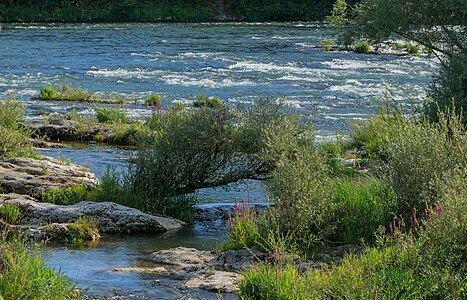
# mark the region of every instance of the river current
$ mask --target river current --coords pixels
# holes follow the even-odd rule
[[[371,114],[384,99],[387,89],[392,93],[394,100],[406,103],[419,101],[423,96],[436,66],[436,61],[427,57],[366,55],[347,52],[322,52],[318,47],[323,39],[333,39],[331,29],[321,24],[311,23],[275,23],[269,24],[216,23],[212,24],[156,24],[40,25],[4,24],[0,33],[0,96],[14,92],[30,104],[29,117],[34,118],[37,111],[68,111],[73,107],[84,113],[91,113],[91,105],[76,103],[49,103],[29,101],[30,97],[37,96],[41,86],[67,82],[104,95],[124,95],[131,99],[141,100],[151,93],[161,93],[166,104],[175,101],[189,103],[200,92],[219,97],[231,104],[249,102],[261,96],[272,95],[287,97],[289,104],[311,115],[315,121],[315,128],[323,134],[333,133],[344,130],[351,120],[359,120]],[[141,119],[151,111],[140,106],[127,106],[128,114]]]
[[[41,119],[44,112],[68,112],[75,108],[82,114],[93,113],[94,104],[67,102],[41,102],[30,98],[37,96],[41,87],[66,82],[100,94],[104,97],[121,96],[137,100],[137,104],[128,105],[124,108],[131,117],[142,119],[151,112],[140,103],[150,93],[162,94],[164,106],[174,102],[190,103],[200,92],[223,99],[232,105],[248,103],[262,96],[285,96],[289,104],[312,117],[319,135],[328,136],[347,132],[349,124],[373,114],[389,92],[394,101],[407,105],[420,103],[437,67],[436,60],[431,57],[366,55],[349,52],[323,52],[318,47],[323,39],[332,39],[332,30],[320,23],[264,23],[260,24],[230,23],[200,24],[27,24],[2,24],[0,32],[0,99],[14,92],[27,106],[27,119]],[[82,288],[89,288],[88,293],[106,294],[111,293],[123,294],[160,299],[216,298],[215,294],[198,291],[192,292],[178,289],[170,279],[136,274],[113,274],[111,268],[138,266],[145,263],[141,261],[149,252],[181,245],[213,250],[226,237],[224,225],[199,223],[172,236],[158,236],[106,237],[99,243],[77,248],[55,247],[43,249],[49,265],[59,268]],[[119,170],[123,169],[131,151],[114,147],[95,145],[85,147],[72,145],[68,148],[43,150],[41,154],[69,158],[74,162],[87,166],[100,177],[109,165]],[[197,191],[201,202],[229,202],[240,201],[247,196],[247,189],[255,202],[266,202],[266,192],[259,182],[247,182],[227,189],[210,189]],[[161,280],[163,285],[154,285],[155,280]]]

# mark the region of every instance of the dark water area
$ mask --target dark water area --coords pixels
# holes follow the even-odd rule
[[[189,104],[200,92],[219,97],[231,105],[245,105],[264,95],[286,96],[288,105],[312,116],[319,138],[347,132],[349,124],[363,119],[374,113],[389,91],[395,101],[407,106],[421,102],[437,65],[436,60],[430,57],[365,55],[348,52],[322,52],[318,47],[323,39],[332,39],[332,31],[321,23],[206,23],[202,24],[35,24],[2,24],[0,32],[0,99],[14,92],[27,106],[27,120],[42,119],[44,112],[69,112],[74,108],[81,114],[92,114],[95,104],[70,102],[44,102],[31,100],[42,86],[67,82],[98,93],[104,97],[124,96],[138,101],[123,108],[132,118],[143,119],[152,112],[142,105],[142,100],[151,93],[161,93],[164,106],[174,102]],[[61,270],[88,293],[106,294],[111,293],[129,294],[156,299],[216,299],[216,294],[179,289],[173,280],[154,275],[112,273],[111,268],[140,266],[145,256],[154,251],[182,245],[202,249],[214,249],[226,238],[225,223],[196,223],[196,224],[172,235],[110,236],[96,243],[75,248],[57,246],[44,249],[48,264]],[[40,154],[65,158],[88,167],[100,178],[109,166],[117,171],[123,171],[133,150],[94,144],[84,146],[73,144],[66,148],[41,150]],[[197,194],[201,203],[231,203],[248,199],[254,202],[268,202],[268,192],[261,181],[246,181],[223,188],[199,190]]]

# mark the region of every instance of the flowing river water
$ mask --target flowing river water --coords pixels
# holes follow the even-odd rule
[[[42,119],[44,112],[68,112],[74,109],[83,114],[93,114],[93,104],[70,102],[44,102],[32,100],[42,86],[66,82],[105,96],[122,96],[139,101],[124,108],[131,117],[141,119],[152,112],[140,103],[150,93],[162,94],[164,106],[174,102],[190,103],[200,92],[219,97],[232,105],[248,103],[264,95],[285,96],[289,104],[312,117],[319,136],[324,137],[347,132],[349,124],[371,115],[389,92],[393,100],[407,106],[421,102],[438,63],[431,57],[365,55],[348,52],[322,52],[318,47],[323,39],[332,39],[332,31],[322,24],[312,23],[209,23],[203,24],[27,24],[1,24],[0,31],[0,99],[14,92],[27,106],[27,119]],[[169,236],[157,236],[106,237],[98,243],[75,248],[65,247],[46,248],[44,252],[49,264],[58,268],[84,288],[89,288],[88,293],[124,293],[160,299],[199,298],[216,298],[215,294],[198,291],[190,292],[176,288],[170,279],[134,274],[114,274],[110,270],[116,267],[138,266],[145,263],[141,259],[152,251],[180,245],[211,249],[226,238],[224,224],[197,223],[192,227]],[[43,150],[42,154],[69,158],[74,162],[85,165],[100,177],[109,165],[119,170],[124,168],[131,150],[114,147],[94,145],[72,145],[68,148]],[[245,198],[247,188],[254,202],[266,202],[266,190],[259,182],[248,182],[225,189],[208,189],[197,192],[201,202],[232,202]],[[153,285],[155,279],[162,280],[164,284]]]

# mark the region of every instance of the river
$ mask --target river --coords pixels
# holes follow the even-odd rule
[[[395,101],[407,106],[421,101],[437,67],[436,59],[430,57],[365,55],[348,52],[322,52],[318,47],[323,39],[332,39],[332,30],[320,23],[206,23],[195,24],[2,24],[0,32],[0,99],[14,92],[27,106],[27,119],[41,119],[45,112],[68,112],[75,108],[82,114],[92,114],[93,104],[66,102],[44,102],[32,100],[42,86],[64,83],[78,84],[83,88],[107,96],[123,96],[140,101],[152,93],[161,93],[164,105],[174,102],[190,103],[200,92],[219,97],[231,105],[244,104],[265,95],[284,96],[289,104],[312,117],[319,136],[324,137],[347,132],[349,125],[374,113],[389,90]],[[45,249],[44,254],[49,264],[58,268],[90,293],[126,293],[160,299],[191,298],[216,298],[215,294],[198,291],[192,293],[173,287],[170,279],[132,274],[113,274],[110,270],[115,267],[138,266],[149,252],[179,245],[210,249],[226,238],[223,224],[198,224],[171,236],[106,237],[100,243],[79,247],[54,247]],[[100,177],[109,165],[122,170],[132,150],[97,145],[83,146],[72,145],[68,148],[44,150],[43,154],[70,158],[74,162],[86,165]],[[244,198],[248,188],[257,202],[266,202],[266,191],[259,182],[248,182],[225,189],[210,189],[197,192],[202,202],[232,202]],[[138,103],[124,108],[131,117],[142,119],[151,111]],[[155,279],[164,281],[162,286],[153,284]]]

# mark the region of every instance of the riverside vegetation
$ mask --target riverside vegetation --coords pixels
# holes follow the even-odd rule
[[[260,264],[244,273],[240,298],[247,299],[462,299],[467,298],[467,175],[467,141],[465,107],[465,34],[463,21],[465,16],[464,2],[453,1],[451,7],[435,2],[438,11],[432,8],[433,1],[364,0],[347,14],[348,6],[344,1],[337,1],[336,8],[343,7],[342,15],[336,14],[337,26],[342,25],[342,38],[376,40],[396,35],[427,47],[442,60],[440,72],[436,75],[428,100],[420,111],[406,115],[399,105],[389,102],[378,114],[355,126],[349,138],[319,144],[315,140],[312,124],[275,98],[264,98],[249,106],[239,108],[217,105],[218,101],[195,108],[179,109],[156,109],[144,123],[146,130],[138,141],[139,148],[126,173],[121,176],[111,170],[103,177],[100,185],[90,190],[74,187],[42,194],[45,201],[68,204],[81,200],[112,201],[139,208],[147,212],[171,215],[190,222],[193,218],[193,206],[196,201],[189,193],[199,188],[219,185],[245,178],[266,178],[274,195],[275,207],[262,214],[252,211],[247,204],[237,205],[235,214],[229,221],[229,239],[223,249],[236,249],[256,246],[271,253],[274,259]],[[2,266],[0,277],[1,290],[5,298],[32,298],[44,282],[50,283],[47,297],[56,299],[77,297],[72,285],[62,277],[49,270],[24,241],[2,241],[0,251]],[[14,99],[5,99],[0,107],[0,133],[8,139],[0,139],[2,157],[34,155],[29,140],[31,132],[21,127],[22,109]],[[363,244],[367,248],[362,254],[346,256],[338,263],[317,266],[305,271],[300,266],[301,260],[313,258],[320,249],[338,244]],[[101,111],[101,122],[113,120],[124,123],[126,119],[122,113]],[[35,274],[28,283],[14,286],[9,282],[19,283],[19,269],[25,274]],[[21,217],[10,206],[1,213],[12,222]],[[411,17],[387,12],[399,7]],[[436,11],[444,14],[441,22],[429,14]],[[441,28],[440,32],[425,32],[423,28]],[[396,15],[402,20],[387,19]],[[12,268],[16,263],[21,269]]]
[[[204,1],[200,0],[162,1],[136,0],[97,1],[81,0],[53,1],[47,0],[34,1],[28,0],[18,0],[14,1],[0,1],[0,22],[202,22],[223,20],[260,21],[299,21],[322,20],[332,7],[333,0],[300,0],[296,1],[282,0],[271,2],[260,0],[212,0]]]

